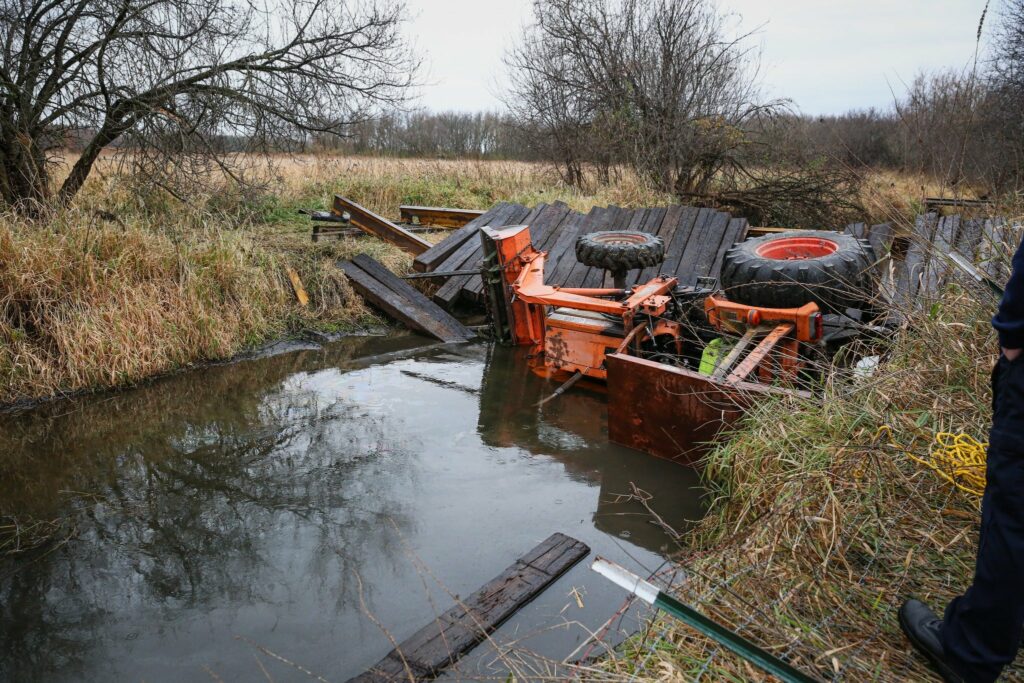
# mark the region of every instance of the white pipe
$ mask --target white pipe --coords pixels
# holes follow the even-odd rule
[[[632,593],[649,604],[653,604],[661,591],[654,585],[615,563],[598,556],[593,562],[591,568],[617,585]]]

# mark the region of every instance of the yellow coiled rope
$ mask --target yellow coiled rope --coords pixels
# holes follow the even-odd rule
[[[891,440],[892,429],[886,425],[879,429],[878,435],[887,432],[890,436],[890,445],[902,451],[912,460],[930,469],[961,491],[979,497],[983,494],[986,482],[986,460],[987,442],[980,442],[968,434],[960,433],[941,432],[935,435],[935,439],[927,458],[922,458]]]

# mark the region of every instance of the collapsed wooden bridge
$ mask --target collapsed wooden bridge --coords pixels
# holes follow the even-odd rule
[[[486,211],[414,206],[401,206],[402,225],[395,224],[343,197],[336,195],[332,212],[311,212],[314,220],[345,224],[337,227],[314,227],[314,240],[325,234],[363,233],[382,239],[414,255],[414,273],[404,277],[435,278],[443,282],[430,299],[364,255],[342,265],[356,289],[378,307],[411,327],[446,341],[463,341],[474,335],[448,314],[460,305],[476,306],[484,304],[480,229],[528,225],[534,246],[546,253],[545,284],[578,288],[611,287],[611,276],[603,270],[579,263],[574,255],[577,238],[586,233],[608,230],[638,231],[660,236],[665,244],[666,260],[661,265],[628,272],[627,285],[645,282],[660,273],[676,277],[682,285],[695,285],[700,278],[719,279],[725,254],[729,247],[751,236],[779,232],[784,228],[750,227],[746,220],[715,209],[679,205],[626,209],[614,206],[595,207],[583,215],[562,202],[531,207],[502,201]],[[843,231],[868,241],[875,252],[880,301],[894,310],[929,305],[953,278],[962,278],[963,264],[977,264],[979,276],[992,282],[1005,280],[1009,273],[1009,246],[1021,229],[998,218],[968,218],[930,213],[918,216],[911,233],[899,235],[891,224],[849,224]],[[429,228],[451,230],[441,241],[433,245],[412,233]],[[962,257],[959,265],[951,255]]]
[[[561,201],[530,208],[519,204],[499,203],[417,256],[413,262],[415,271],[445,273],[478,269],[483,255],[478,233],[482,226],[494,228],[524,224],[529,225],[533,243],[539,250],[547,252],[546,284],[568,287],[601,287],[605,284],[606,272],[577,263],[574,252],[577,237],[582,234],[605,230],[627,230],[659,235],[665,242],[667,260],[662,266],[632,271],[627,278],[628,285],[645,281],[660,273],[678,277],[682,285],[693,285],[699,277],[718,278],[725,252],[730,246],[746,238],[748,222],[721,211],[679,205],[632,209],[616,207],[595,207],[587,214],[574,211]],[[448,309],[461,302],[478,304],[483,302],[483,283],[480,274],[453,274],[435,294],[434,301]]]

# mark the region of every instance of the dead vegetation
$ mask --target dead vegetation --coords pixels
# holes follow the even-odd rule
[[[823,398],[814,400],[780,399],[758,404],[731,436],[706,456],[704,472],[715,496],[709,515],[682,544],[673,594],[823,679],[898,681],[929,679],[931,670],[913,652],[897,626],[896,609],[911,594],[940,607],[970,584],[977,538],[979,500],[953,487],[909,457],[927,458],[938,432],[963,432],[985,442],[990,418],[989,370],[996,359],[996,340],[989,323],[992,301],[978,301],[954,288],[936,308],[912,313],[906,327],[891,344],[863,352],[882,352],[883,362],[869,378],[841,368],[830,369]],[[610,670],[647,680],[758,680],[760,674],[683,625],[660,618],[606,663]]]
[[[559,200],[584,213],[594,205],[631,207],[669,203],[672,197],[653,189],[637,175],[621,168],[617,180],[587,193],[566,185],[545,165],[525,162],[392,159],[311,155],[277,159],[263,194],[231,193],[228,181],[212,183],[205,194],[195,194],[187,205],[162,192],[140,195],[125,185],[115,159],[105,160],[75,206],[35,221],[10,212],[0,217],[0,404],[77,390],[121,386],[203,360],[224,358],[263,341],[309,329],[343,330],[376,321],[332,264],[363,250],[397,272],[409,268],[409,257],[399,250],[370,239],[349,239],[309,244],[309,221],[296,213],[298,208],[325,208],[336,191],[384,215],[394,215],[400,203],[485,208],[499,200],[533,204]],[[872,208],[865,221],[907,221],[920,207],[919,199],[938,185],[930,180],[888,173],[866,174],[862,203]],[[295,267],[313,299],[309,309],[296,306],[283,269]],[[74,157],[64,160],[65,173]]]

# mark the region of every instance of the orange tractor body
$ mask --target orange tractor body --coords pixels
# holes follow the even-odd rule
[[[606,383],[609,400],[609,436],[613,441],[671,459],[691,460],[700,445],[741,414],[751,397],[779,391],[805,393],[794,387],[804,366],[799,345],[816,343],[822,337],[822,315],[814,302],[788,310],[738,304],[715,292],[680,286],[674,277],[659,276],[632,288],[575,289],[544,284],[545,254],[533,248],[527,225],[496,231],[484,228],[483,237],[491,268],[485,268],[486,293],[497,338],[530,348],[534,369],[552,378],[576,380],[585,377]],[[724,357],[716,361],[713,371],[703,373],[695,369],[708,343],[699,332],[700,327],[714,335],[739,338]],[[702,315],[696,326],[692,319],[695,313]]]

